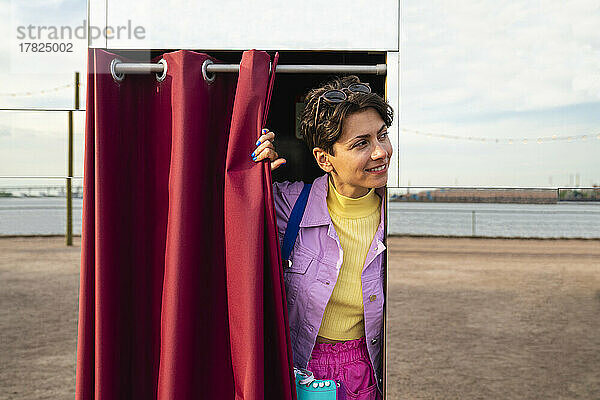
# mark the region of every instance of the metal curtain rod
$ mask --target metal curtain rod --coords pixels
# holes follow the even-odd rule
[[[377,64],[375,65],[277,65],[276,70],[277,73],[348,73],[365,74],[386,75],[387,71],[387,64]],[[166,62],[162,62],[154,64],[150,63],[125,63],[116,61],[114,64],[114,72],[117,74],[139,74],[152,73],[163,74]],[[235,73],[239,73],[239,64],[220,64],[208,63],[206,66],[206,72],[211,73],[218,73],[222,72]]]
[[[565,186],[567,187],[535,186],[442,186],[434,185],[432,186],[387,186],[388,189],[449,189],[472,190],[554,190],[552,191],[561,190],[593,190],[600,191],[600,187],[589,186],[575,187]]]

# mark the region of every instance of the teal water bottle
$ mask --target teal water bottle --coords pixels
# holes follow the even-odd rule
[[[341,400],[345,399],[345,392],[340,382],[336,382],[335,380],[321,380],[315,379],[313,373],[305,369],[295,368],[294,369],[297,397],[298,400]]]

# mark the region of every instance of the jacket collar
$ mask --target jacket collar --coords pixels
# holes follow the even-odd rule
[[[306,208],[299,227],[306,227],[328,225],[332,223],[327,206],[326,200],[328,187],[328,173],[315,179],[312,185],[307,202]],[[381,222],[384,222],[384,210],[386,198],[385,199],[386,187],[375,188],[376,193],[380,195],[381,199]]]

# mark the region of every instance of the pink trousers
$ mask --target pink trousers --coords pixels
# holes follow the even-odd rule
[[[377,400],[381,399],[381,395],[377,387],[374,371],[370,361],[364,336],[363,338],[333,344],[323,343],[317,343],[313,349],[310,360],[308,364],[308,370],[313,372],[316,379],[329,379],[340,380],[345,384],[347,398],[354,400]]]

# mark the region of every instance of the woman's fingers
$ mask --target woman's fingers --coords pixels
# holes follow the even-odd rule
[[[280,158],[271,163],[271,171],[275,170],[277,168],[282,165],[286,163],[286,160],[282,158]]]
[[[254,161],[259,161],[263,159],[268,158],[273,162],[278,156],[271,142],[267,140],[256,149],[251,155]]]
[[[256,143],[257,147],[251,156],[255,162],[258,162],[265,159],[269,159],[271,162],[271,171],[286,163],[286,159],[280,158],[274,147],[273,142],[275,134],[267,129],[263,129],[263,135],[260,136]]]
[[[254,151],[251,155],[253,159],[257,157],[265,148],[270,147],[274,149],[272,142],[274,138],[274,133],[267,130],[268,129],[263,129],[264,134],[260,136],[256,143],[257,148]]]
[[[258,146],[254,152],[254,155],[260,154],[263,151],[268,148],[275,149],[274,146],[270,140],[266,140]]]
[[[266,141],[264,140],[268,140],[272,141],[273,140],[275,136],[274,132],[272,132],[267,129],[263,129],[263,135],[260,136],[256,143],[256,146],[258,146],[263,143]]]
[[[256,162],[269,158],[271,161],[277,160],[278,156],[277,152],[271,147],[267,147],[254,156],[253,160]]]

